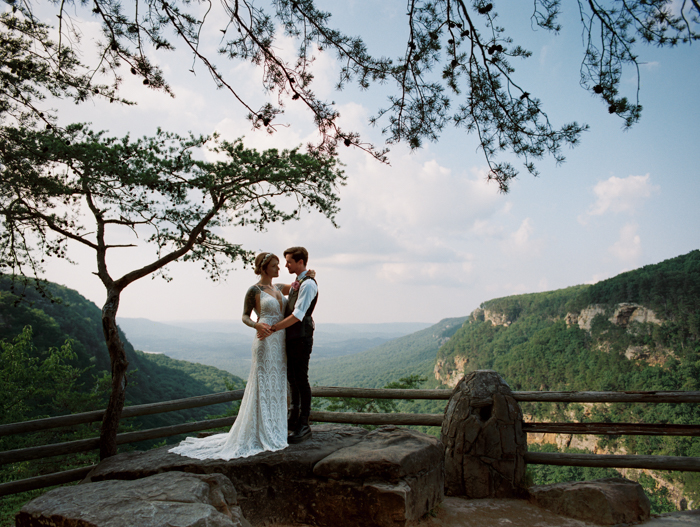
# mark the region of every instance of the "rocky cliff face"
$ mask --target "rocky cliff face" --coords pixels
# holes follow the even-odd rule
[[[673,358],[677,359],[678,358],[672,350],[658,345],[654,347],[647,345],[641,346],[629,346],[625,352],[625,357],[629,360],[641,363],[645,363],[651,366],[655,366],[664,367],[669,359]]]
[[[662,321],[652,310],[638,304],[630,303],[618,303],[608,320],[614,324],[626,328],[633,322],[644,323],[661,324]],[[598,315],[605,315],[606,311],[605,306],[599,305],[591,305],[581,310],[581,313],[567,313],[565,320],[568,326],[577,325],[582,329],[590,332],[593,319]]]
[[[576,325],[581,329],[590,332],[593,319],[597,316],[601,315],[614,324],[631,332],[635,331],[633,323],[652,324],[662,324],[663,320],[652,310],[639,304],[629,303],[618,303],[612,307],[601,305],[590,305],[579,312],[567,313],[564,319],[568,327]],[[528,434],[528,444],[555,444],[559,449],[574,448],[601,454],[624,454],[623,449],[611,450],[600,445],[597,437],[592,435],[542,434]],[[456,386],[468,369],[474,370],[480,364],[471,364],[468,354],[457,355],[442,359],[438,359],[434,369],[435,378],[441,383],[450,387]],[[662,346],[653,345],[630,345],[625,351],[626,359],[645,365],[663,367],[671,359],[678,359],[673,350]],[[653,478],[659,486],[664,487],[669,491],[668,498],[681,509],[686,502],[682,488],[675,486],[653,471],[633,469],[620,470],[622,475],[636,481],[644,474]],[[511,323],[505,314],[483,309],[477,309],[470,315],[469,322],[488,321],[492,324],[508,327]],[[610,352],[611,344],[604,338],[594,345],[601,351]],[[573,412],[567,419],[572,422],[577,419]],[[525,421],[533,421],[532,416],[524,415]],[[547,390],[547,386],[541,385],[539,390]],[[584,405],[584,415],[589,408]]]
[[[442,384],[454,388],[464,375],[466,366],[470,360],[465,356],[456,356],[445,360],[438,359],[434,368],[434,374],[436,379]]]
[[[484,309],[484,319],[491,322],[494,326],[495,325],[509,326],[513,321],[509,319],[506,314]]]

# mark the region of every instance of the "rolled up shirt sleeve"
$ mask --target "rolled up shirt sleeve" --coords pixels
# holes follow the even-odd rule
[[[308,279],[302,282],[299,291],[299,295],[295,305],[295,308],[292,315],[300,321],[304,318],[305,314],[309,307],[313,299],[317,295],[318,289],[317,285],[314,280]]]

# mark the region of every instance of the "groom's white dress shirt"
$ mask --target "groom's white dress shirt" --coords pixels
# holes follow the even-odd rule
[[[318,289],[316,282],[312,279],[308,279],[301,283],[297,300],[292,315],[299,321],[303,320],[306,312],[313,298],[317,295]],[[305,271],[297,276],[297,281],[299,281],[306,275],[307,271]]]

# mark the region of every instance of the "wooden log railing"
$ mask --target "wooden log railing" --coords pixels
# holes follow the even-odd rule
[[[526,462],[536,464],[669,470],[700,471],[700,458],[655,456],[538,453],[526,453]],[[551,392],[521,391],[512,393],[515,400],[525,402],[604,403],[700,403],[700,392],[629,391],[625,392]],[[523,423],[523,430],[528,433],[621,435],[669,435],[700,436],[700,425],[635,424],[631,423]],[[311,420],[317,422],[381,425],[441,426],[443,414],[416,414],[394,413],[384,414],[316,411],[311,413]],[[333,387],[312,387],[313,397],[449,400],[452,390],[442,389],[397,389]],[[189,398],[127,407],[122,412],[122,418],[136,417],[218,404],[242,399],[244,390],[238,390]],[[92,450],[99,448],[99,437],[81,440],[0,452],[0,465]],[[236,417],[228,417],[118,434],[117,441],[119,445],[230,426]],[[104,409],[92,412],[0,425],[0,436],[27,433],[100,421],[104,414]],[[91,467],[84,467],[59,473],[0,484],[0,496],[80,480],[88,473]]]
[[[162,402],[125,407],[122,411],[121,418],[129,418],[194,408],[241,400],[243,396],[244,390],[237,390]],[[95,411],[68,415],[0,425],[0,437],[10,435],[40,431],[55,428],[85,424],[103,420],[104,410]]]

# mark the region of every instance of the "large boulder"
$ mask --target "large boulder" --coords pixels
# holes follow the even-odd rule
[[[534,503],[555,513],[585,521],[589,521],[601,525],[610,525],[634,523],[647,520],[650,516],[650,503],[640,484],[623,478],[606,478],[596,480],[577,482],[569,482],[550,485],[529,487],[530,500]]]
[[[377,525],[395,525],[420,518],[440,503],[444,496],[444,448],[436,438],[414,431],[391,426],[385,426],[367,434],[362,441],[352,446],[341,449],[328,456],[315,465],[313,473],[326,482],[328,490],[323,492],[326,509],[318,512],[324,515],[323,525],[337,525],[337,518],[333,515],[342,512],[345,525],[371,525],[366,518],[372,518]]]
[[[198,475],[179,472],[169,472],[131,481],[110,480],[91,484],[56,488],[26,504],[16,516],[16,527],[233,527],[251,527],[237,505],[236,492],[230,480],[221,474]]]
[[[524,456],[527,450],[527,439],[522,427],[522,412],[509,387],[496,371],[478,370],[467,375],[455,387],[446,408],[440,437],[445,447],[446,495],[473,498],[507,498],[518,497],[523,494],[522,483],[525,472]]]
[[[233,482],[243,514],[253,524],[291,523],[338,527],[360,524],[364,526],[400,526],[417,519],[438,505],[443,498],[443,446],[436,438],[414,431],[393,427],[383,427],[371,432],[361,428],[341,425],[315,425],[311,440],[274,452],[264,452],[251,457],[228,460],[196,460],[167,452],[170,446],[143,452],[124,453],[107,459],[99,464],[85,479],[92,482],[117,479],[131,480],[169,471],[180,471],[198,474],[222,473]]]

